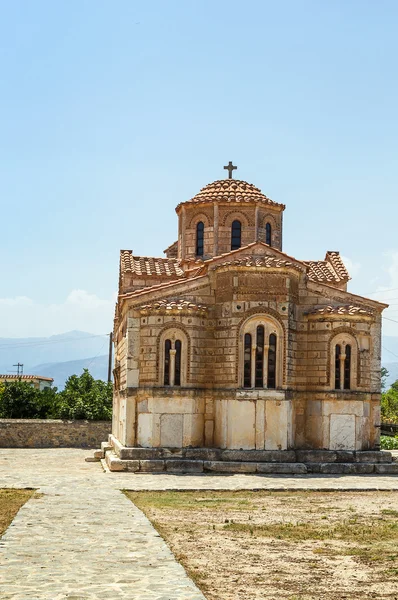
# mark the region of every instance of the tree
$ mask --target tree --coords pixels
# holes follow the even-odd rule
[[[73,375],[67,379],[64,390],[58,394],[58,401],[57,412],[59,418],[68,419],[109,420],[112,418],[112,405],[113,387],[112,383],[94,379],[87,369],[84,370],[81,376]]]
[[[381,370],[381,390],[384,391],[386,391],[385,390],[387,383],[386,381],[389,375],[389,371],[384,367],[382,367]]]
[[[0,418],[24,418],[45,419],[55,415],[54,411],[56,403],[57,388],[48,388],[42,391],[35,388],[30,382],[22,381],[17,381],[13,382],[6,382],[1,385],[0,390]]]

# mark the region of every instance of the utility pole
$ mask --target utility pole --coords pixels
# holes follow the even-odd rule
[[[23,375],[23,363],[21,363],[17,362],[19,363],[12,365],[17,367],[17,374],[18,376]]]
[[[111,382],[112,380],[112,351],[113,335],[111,331],[109,334],[109,346],[108,365],[108,382]]]

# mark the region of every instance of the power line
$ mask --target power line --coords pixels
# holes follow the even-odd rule
[[[19,348],[40,346],[44,345],[60,343],[65,343],[79,341],[108,336],[108,334],[98,334],[100,335],[95,335],[78,338],[74,338],[58,340],[48,340],[40,342],[33,342],[14,344],[6,344],[0,345],[0,350],[4,349],[5,350],[13,348]]]
[[[384,346],[382,346],[382,348],[391,354],[395,357],[398,358],[398,355],[388,349]]]

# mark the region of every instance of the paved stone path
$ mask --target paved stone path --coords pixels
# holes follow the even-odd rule
[[[21,449],[0,449],[0,487],[34,487],[44,494],[41,498],[30,500],[20,511],[0,542],[0,600],[95,600],[99,599],[170,600],[205,600],[203,596],[176,561],[167,546],[141,512],[122,494],[121,489],[139,490],[184,489],[291,489],[398,490],[398,476],[307,476],[217,475],[187,475],[104,473],[99,463],[84,463],[85,457],[91,457],[93,452],[73,449],[28,450]]]

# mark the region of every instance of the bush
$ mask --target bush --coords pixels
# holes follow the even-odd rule
[[[381,413],[382,421],[386,423],[398,423],[398,388],[396,381],[387,392],[382,393],[381,400]]]
[[[398,437],[393,437],[382,435],[380,437],[380,443],[381,449],[385,450],[389,450],[398,449]]]
[[[43,419],[50,418],[71,419],[108,420],[112,419],[112,406],[113,386],[111,382],[107,383],[101,380],[95,380],[85,368],[82,375],[69,377],[62,392],[57,392],[57,388],[47,388],[41,391],[34,388],[32,384],[26,381],[18,381],[10,383],[0,383],[0,418]]]

